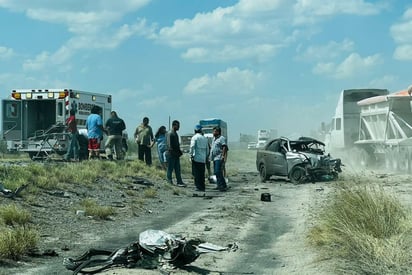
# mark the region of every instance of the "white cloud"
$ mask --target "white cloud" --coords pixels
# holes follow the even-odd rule
[[[327,17],[340,14],[348,14],[362,16],[374,15],[379,14],[382,9],[387,7],[381,3],[373,3],[362,0],[331,0],[327,1],[321,0],[298,0],[294,6],[295,18],[294,20],[296,24],[302,24],[313,23],[321,20]]]
[[[166,96],[157,96],[155,97],[148,97],[145,99],[140,98],[138,105],[144,107],[145,109],[148,108],[158,108],[159,106],[163,106],[166,104],[168,104],[168,97]]]
[[[33,59],[29,59],[25,61],[23,65],[23,69],[28,70],[37,70],[42,69],[44,68],[44,64],[50,59],[50,54],[47,52],[42,52]]]
[[[108,32],[101,34],[78,35],[70,39],[55,52],[54,53],[42,52],[33,59],[24,60],[23,69],[28,70],[39,70],[55,65],[61,65],[69,61],[79,50],[88,49],[112,49],[117,47],[122,43],[133,35],[137,34],[147,35],[151,35],[151,28],[146,26],[146,20],[141,20],[132,25],[123,25],[113,32],[108,31]]]
[[[371,70],[376,66],[383,62],[381,56],[377,54],[369,56],[362,58],[358,53],[351,53],[341,64],[336,64],[331,62],[327,63],[318,63],[313,69],[313,73],[320,75],[324,75],[339,79],[347,78],[355,76],[360,74],[364,74]]]
[[[143,85],[142,87],[136,90],[136,89],[125,88],[118,91],[113,94],[116,96],[116,101],[123,103],[133,101],[138,101],[137,99],[141,98],[144,94],[149,94],[153,93],[153,87],[150,85]]]
[[[5,97],[9,95],[12,89],[15,89],[33,87],[33,88],[40,87],[51,88],[62,87],[66,88],[69,87],[68,83],[64,81],[52,78],[47,75],[40,75],[36,76],[32,75],[28,75],[17,73],[5,73],[0,75],[0,82],[2,86],[2,90],[7,91]]]
[[[62,0],[58,1],[42,0],[35,1],[29,0],[22,0],[18,1],[8,0],[1,0],[0,7],[6,8],[18,12],[25,12],[28,17],[37,20],[55,23],[61,23],[67,25],[72,32],[87,32],[91,29],[101,29],[101,27],[109,25],[120,18],[125,14],[139,9],[148,4],[152,0],[118,0],[114,1],[108,0]]]
[[[397,46],[393,55],[395,59],[400,60],[408,60],[406,61],[412,60],[412,44],[407,44],[409,45],[403,45]]]
[[[20,1],[0,0],[0,7],[12,10],[16,12],[23,12],[31,19],[57,24],[61,24],[67,26],[67,30],[75,35],[53,53],[49,52],[42,52],[35,57],[29,59],[24,62],[23,67],[26,70],[38,70],[55,65],[60,65],[70,60],[79,50],[86,49],[94,49],[98,48],[111,49],[118,47],[121,43],[133,35],[138,34],[150,37],[153,31],[153,26],[146,26],[146,20],[139,20],[134,24],[121,26],[113,30],[113,24],[120,20],[125,14],[130,13],[139,9],[148,4],[152,0],[119,0],[115,1],[107,0],[63,0],[57,1],[42,0],[36,1],[24,0]],[[68,69],[69,65],[64,67]]]
[[[342,53],[354,51],[354,42],[348,39],[345,39],[341,42],[331,41],[325,45],[315,46],[309,46],[299,57],[300,59],[309,60],[328,60],[338,58]]]
[[[288,28],[288,22],[290,20],[284,11],[287,7],[285,0],[279,1],[260,0],[256,1],[245,1],[243,0],[232,6],[224,8],[219,7],[210,12],[198,13],[191,19],[181,19],[175,20],[172,26],[161,28],[156,39],[160,42],[176,48],[187,48],[186,52],[181,56],[187,60],[195,62],[203,62],[207,61],[220,62],[229,60],[256,59],[262,61],[267,60],[275,54],[277,49],[285,46],[292,40],[288,37],[296,35],[293,31],[290,32],[283,30]]]
[[[412,8],[405,10],[402,19],[402,21],[391,26],[390,30],[392,37],[397,45],[393,55],[395,59],[400,60],[412,60],[412,31],[411,33],[412,25]]]
[[[252,71],[248,70],[241,70],[236,67],[228,68],[226,71],[217,73],[215,76],[206,75],[190,80],[184,89],[184,93],[189,95],[206,94],[234,95],[243,95],[252,93],[263,77],[262,73],[256,73]]]
[[[370,81],[369,86],[370,87],[382,88],[386,88],[394,85],[399,79],[399,77],[392,75],[384,75],[383,77],[377,78]]]
[[[6,59],[11,58],[14,54],[14,53],[13,49],[5,47],[0,46],[0,59]]]
[[[276,54],[278,48],[274,45],[266,44],[261,45],[256,45],[248,47],[239,47],[232,45],[227,45],[222,48],[224,49],[214,48],[189,48],[186,52],[182,54],[182,58],[194,62],[225,62],[233,60],[245,59],[254,58],[261,62],[267,61],[271,57]]]

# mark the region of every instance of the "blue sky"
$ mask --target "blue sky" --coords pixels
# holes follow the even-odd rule
[[[393,92],[407,88],[412,82],[412,5],[411,1],[318,0],[115,0],[0,0],[0,91],[4,98],[14,89],[28,89],[65,88],[113,94],[113,108],[125,121],[130,134],[146,115],[155,131],[161,125],[168,125],[169,118],[181,120],[180,134],[191,133],[198,119],[218,117],[228,122],[229,140],[238,140],[240,134],[256,134],[258,129],[277,129],[280,135],[307,135],[324,121],[329,122],[334,112],[340,90],[352,88],[386,88]]]

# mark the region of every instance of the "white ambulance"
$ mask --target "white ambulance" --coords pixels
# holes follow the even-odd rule
[[[2,100],[2,130],[3,138],[6,142],[8,151],[14,151],[27,152],[32,159],[43,159],[48,157],[52,154],[64,155],[67,151],[69,139],[69,135],[66,131],[65,121],[69,116],[69,112],[72,108],[75,110],[78,127],[81,134],[79,139],[80,147],[80,158],[87,158],[87,132],[85,128],[86,120],[93,106],[97,106],[101,108],[101,115],[104,123],[109,118],[112,107],[112,99],[111,95],[67,89],[18,89],[11,92],[10,98]],[[104,151],[103,145],[101,150]]]

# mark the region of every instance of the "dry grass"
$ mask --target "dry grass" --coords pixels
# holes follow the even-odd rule
[[[36,230],[30,228],[29,223],[31,219],[31,216],[29,212],[13,204],[0,206],[0,217],[2,224],[0,227],[1,234],[0,235],[0,257],[6,258],[14,260],[19,260],[23,256],[33,251],[36,247],[39,238]]]
[[[94,199],[88,198],[81,201],[80,204],[84,211],[87,216],[91,216],[100,219],[108,219],[110,215],[111,217],[115,212],[114,208],[109,206],[102,206],[98,205],[96,201]]]
[[[156,198],[158,195],[157,189],[149,187],[151,188],[148,188],[144,189],[143,194],[144,197],[147,198]]]
[[[0,218],[3,222],[4,224],[9,226],[22,225],[28,224],[31,218],[31,217],[30,213],[26,210],[16,206],[15,204],[8,204],[10,205],[5,205],[0,207]]]
[[[409,213],[397,200],[382,189],[374,187],[358,186],[346,186],[335,193],[323,207],[315,222],[315,226],[309,231],[308,240],[325,255],[337,259],[342,259],[340,268],[346,272],[350,270],[357,274],[406,274],[411,272],[412,246],[412,226]]]
[[[2,233],[0,235],[0,257],[16,260],[19,260],[22,256],[34,251],[36,247],[39,237],[37,231],[28,227],[24,226],[20,226],[15,228],[5,227],[1,227],[0,229]]]

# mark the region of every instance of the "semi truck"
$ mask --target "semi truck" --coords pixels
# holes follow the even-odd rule
[[[259,129],[257,135],[257,139],[256,148],[259,149],[263,148],[268,141],[270,136],[269,134],[269,130],[263,129]]]
[[[199,124],[202,126],[202,130],[204,134],[204,136],[208,138],[210,145],[213,138],[213,128],[216,127],[220,127],[221,129],[221,135],[225,137],[226,141],[227,144],[228,142],[227,127],[227,123],[223,120],[219,118],[211,118],[207,119],[203,119],[199,120]]]
[[[325,138],[325,142],[329,151],[334,153],[345,152],[346,156],[350,157],[355,161],[355,165],[370,166],[377,166],[397,171],[410,173],[412,169],[412,98],[409,93],[405,90],[393,93],[389,93],[388,89],[352,89],[342,91],[336,109],[335,115],[332,120],[330,129]]]
[[[101,115],[104,122],[110,117],[110,113],[112,109],[112,99],[111,95],[99,93],[81,91],[72,89],[17,89],[12,91],[9,98],[2,100],[2,135],[7,145],[7,150],[13,152],[24,152],[28,153],[31,159],[44,159],[55,153],[59,155],[63,155],[67,152],[69,137],[65,130],[66,129],[65,122],[69,115],[71,109],[75,110],[77,123],[79,131],[80,155],[81,158],[87,158],[87,139],[86,120],[93,106],[98,106],[101,110]],[[105,148],[101,148],[102,152]]]
[[[187,133],[189,134],[184,134],[180,136],[180,146],[183,153],[188,153],[190,149],[191,138],[192,138],[194,134],[191,134]]]

